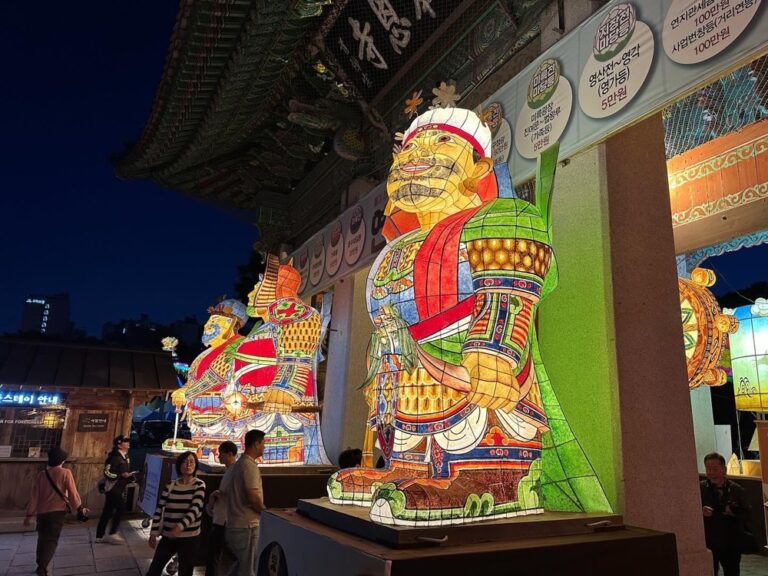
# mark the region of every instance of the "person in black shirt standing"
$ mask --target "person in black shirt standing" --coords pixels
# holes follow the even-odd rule
[[[700,485],[706,542],[707,547],[713,554],[714,576],[718,575],[720,566],[723,567],[724,576],[739,576],[740,568],[743,527],[748,511],[748,507],[743,488],[738,484],[726,478],[726,465],[724,456],[713,452],[705,456],[704,461],[707,479],[701,482]]]
[[[114,439],[113,448],[106,460],[104,471],[104,491],[106,498],[104,507],[97,526],[96,537],[96,542],[120,543],[123,539],[118,533],[119,524],[126,507],[126,489],[132,478],[128,453],[130,445],[130,439],[121,435]],[[109,535],[105,537],[107,525],[111,521]]]

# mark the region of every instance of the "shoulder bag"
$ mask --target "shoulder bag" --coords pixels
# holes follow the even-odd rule
[[[48,468],[45,469],[45,474],[50,484],[54,490],[58,495],[65,503],[66,509],[67,514],[71,514],[73,511],[69,500],[65,497],[63,493],[55,483],[52,478],[50,474]]]

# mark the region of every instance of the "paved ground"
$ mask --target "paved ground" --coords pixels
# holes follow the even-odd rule
[[[98,574],[108,576],[140,576],[146,573],[151,561],[152,551],[147,544],[148,530],[142,529],[139,520],[128,520],[121,525],[121,532],[125,539],[125,544],[97,544],[93,542],[95,535],[95,523],[92,519],[86,524],[67,524],[62,534],[56,554],[49,572],[53,576],[68,576]],[[35,560],[36,532],[25,532],[23,533],[0,533],[0,576],[17,576],[35,574]],[[204,575],[204,569],[197,568],[195,574]]]
[[[121,532],[125,539],[125,544],[94,544],[96,522],[92,520],[85,524],[67,524],[62,534],[56,556],[49,571],[52,576],[69,576],[98,574],[108,576],[141,576],[145,574],[151,561],[152,551],[147,544],[148,530],[141,528],[140,519],[125,521],[121,526]],[[36,532],[9,532],[21,529],[20,521],[8,519],[0,523],[0,576],[28,576],[35,573]],[[768,576],[768,556],[744,556],[741,565],[741,576]],[[205,569],[197,568],[194,575],[202,576]]]

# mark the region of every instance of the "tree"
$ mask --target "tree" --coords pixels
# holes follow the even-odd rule
[[[237,298],[244,302],[248,302],[248,295],[259,281],[259,275],[265,271],[265,260],[262,254],[255,250],[250,253],[248,262],[244,265],[238,266],[237,274],[237,278],[234,285]]]
[[[758,298],[768,298],[768,282],[764,281],[758,281],[746,288],[729,292],[717,298],[718,302],[722,308],[735,308],[753,303]]]

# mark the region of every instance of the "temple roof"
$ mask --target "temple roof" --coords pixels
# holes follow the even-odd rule
[[[451,80],[465,96],[538,35],[538,16],[551,0],[443,0],[439,2],[336,0],[181,0],[164,70],[151,112],[139,140],[113,159],[118,177],[141,178],[214,202],[275,215],[273,225],[296,200],[300,183],[318,166],[346,159],[355,165],[347,177],[374,172],[389,152],[392,132],[406,122],[402,103],[412,91],[424,89],[427,95],[439,80]],[[339,206],[337,198],[323,198],[324,205]],[[337,195],[343,182],[335,182],[329,188]]]
[[[12,338],[1,338],[0,343],[0,387],[4,390],[51,388],[61,389],[92,388],[96,389],[160,391],[177,389],[179,384],[171,355],[167,353],[53,342],[45,340],[23,340]]]

